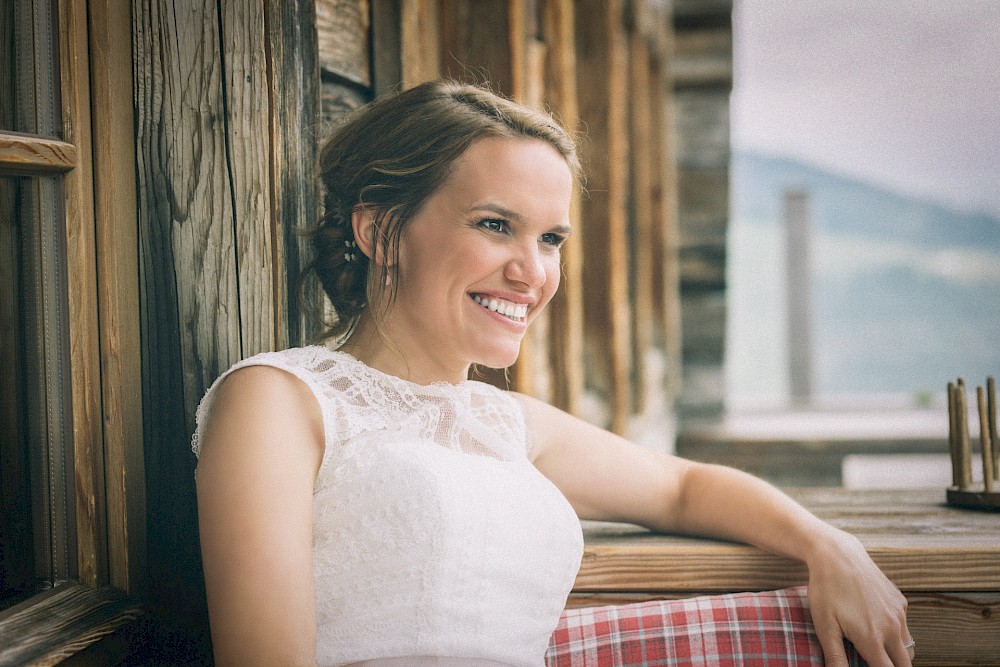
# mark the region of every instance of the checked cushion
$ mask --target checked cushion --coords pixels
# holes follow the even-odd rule
[[[563,612],[546,654],[546,667],[698,667],[824,665],[822,649],[812,626],[804,586],[762,593],[742,593],[588,608],[569,609]],[[851,665],[864,666],[863,662],[850,644],[844,642]]]

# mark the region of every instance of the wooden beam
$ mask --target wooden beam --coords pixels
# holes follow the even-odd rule
[[[315,284],[300,285],[300,275],[308,260],[308,243],[299,232],[316,224],[320,210],[317,168],[317,150],[319,137],[315,136],[320,116],[320,66],[317,57],[317,34],[311,0],[290,0],[268,3],[267,28],[269,67],[269,125],[271,230],[274,307],[274,345],[279,348],[310,343],[321,333],[321,327],[309,304],[321,302]]]
[[[563,277],[560,289],[550,303],[550,364],[553,372],[551,397],[554,404],[574,414],[580,414],[580,402],[584,388],[583,329],[582,239],[586,222],[582,217],[581,190],[576,187],[571,204],[570,219],[574,232],[562,247]],[[571,135],[577,136],[579,123],[575,41],[575,13],[573,0],[545,0],[542,21],[542,35],[547,51],[544,91],[545,104],[559,119]]]
[[[86,5],[82,3],[62,0],[59,5],[59,28],[64,138],[73,149],[75,167],[64,177],[67,292],[68,296],[73,425],[74,468],[76,477],[76,543],[79,581],[90,586],[109,584],[105,465],[101,382],[98,289],[95,268],[97,264],[95,234],[90,80],[88,71],[89,49]]]
[[[646,410],[647,385],[646,358],[652,343],[654,330],[658,327],[657,313],[654,309],[652,291],[654,235],[653,230],[653,194],[655,189],[652,153],[656,150],[651,110],[650,58],[646,38],[635,27],[629,34],[629,85],[632,95],[629,107],[629,119],[631,167],[631,224],[630,247],[632,260],[629,264],[630,292],[632,302],[631,339],[632,386],[633,392],[632,410],[639,415]]]
[[[101,111],[92,116],[93,162],[100,332],[101,388],[104,411],[104,438],[109,572],[111,584],[127,592],[136,593],[144,582],[146,559],[146,504],[142,426],[139,312],[138,230],[135,185],[135,155],[132,87],[131,8],[129,0],[92,0],[88,3],[92,107]]]
[[[588,369],[588,385],[609,402],[611,409],[610,428],[621,435],[625,432],[631,407],[630,304],[628,290],[628,253],[626,249],[628,161],[628,47],[624,25],[624,8],[622,0],[587,0],[576,4],[576,49],[580,119],[587,132],[583,155],[588,178],[588,193],[583,202],[583,216],[587,220],[582,241],[586,249],[587,263],[584,273],[585,353]]]
[[[64,173],[74,168],[78,160],[78,149],[74,144],[64,141],[9,132],[0,132],[0,175],[40,175]]]
[[[401,87],[408,89],[422,82],[438,78],[442,73],[442,60],[444,56],[442,45],[442,16],[443,12],[441,0],[400,0],[402,4],[401,9],[401,41],[398,47],[401,60]]]

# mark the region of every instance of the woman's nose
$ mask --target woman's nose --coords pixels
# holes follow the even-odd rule
[[[515,256],[510,259],[507,264],[505,274],[508,279],[523,284],[528,287],[537,288],[544,284],[547,278],[545,263],[536,244],[532,243],[530,247],[521,248]]]

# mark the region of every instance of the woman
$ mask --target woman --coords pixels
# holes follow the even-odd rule
[[[335,343],[259,355],[236,365],[212,386],[199,409],[196,442],[201,540],[213,642],[218,664],[539,665],[578,568],[582,547],[579,518],[634,522],[657,530],[715,536],[747,542],[805,562],[809,570],[809,604],[827,664],[847,664],[842,639],[850,639],[870,665],[910,665],[912,641],[905,622],[905,599],[874,565],[856,539],[822,523],[771,486],[738,471],[653,453],[536,400],[467,380],[472,364],[503,368],[515,362],[525,330],[553,296],[560,279],[559,247],[571,232],[567,213],[579,166],[572,140],[552,119],[473,86],[436,81],[378,100],[350,118],[325,145],[320,159],[327,205],[315,239],[315,270],[338,316],[329,334]]]

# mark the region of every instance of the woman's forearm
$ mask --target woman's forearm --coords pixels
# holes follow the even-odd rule
[[[716,465],[693,463],[684,473],[677,507],[670,513],[673,525],[660,527],[687,534],[724,538],[751,544],[773,553],[808,563],[835,543],[851,539],[847,534],[834,528],[816,517],[781,491],[765,481],[734,469]]]

